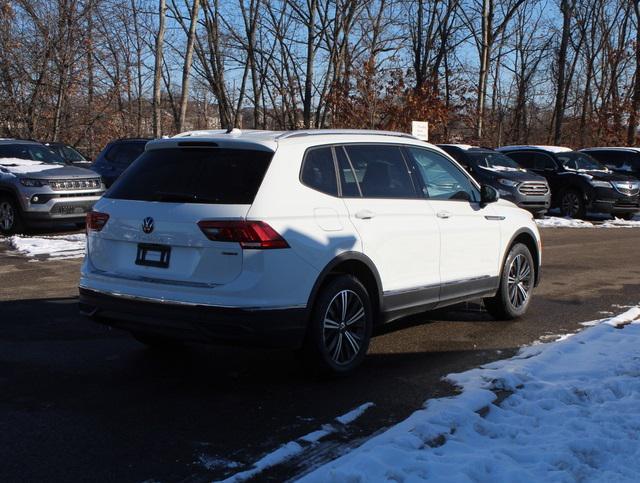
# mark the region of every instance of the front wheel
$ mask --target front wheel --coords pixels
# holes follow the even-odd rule
[[[23,227],[21,214],[17,203],[11,197],[0,197],[0,233],[3,235],[11,235],[22,232]]]
[[[502,270],[499,289],[494,297],[484,299],[484,303],[487,310],[494,318],[501,320],[508,320],[517,318],[525,314],[530,303],[535,279],[535,269],[532,255],[526,245],[519,243],[511,248]]]
[[[354,370],[363,360],[369,347],[373,324],[373,315],[372,306],[368,292],[358,279],[350,275],[340,275],[323,287],[320,292],[311,315],[310,324],[303,351],[303,356],[313,367],[323,373],[336,374],[346,374]]]
[[[562,194],[561,203],[561,207],[562,215],[566,217],[583,219],[586,214],[586,208],[584,199],[580,192],[575,190],[567,190]]]

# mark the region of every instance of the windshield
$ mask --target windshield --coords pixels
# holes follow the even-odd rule
[[[510,170],[522,170],[523,168],[513,160],[505,155],[500,153],[489,151],[468,151],[467,155],[477,166],[490,168]]]
[[[578,171],[582,170],[587,171],[607,171],[607,168],[592,157],[584,153],[578,152],[562,152],[555,155],[560,161],[565,169]]]
[[[147,151],[130,166],[106,194],[106,198],[146,201],[157,201],[187,203],[243,204],[252,204],[274,153],[259,150],[214,148],[208,149],[169,148]]]
[[[66,160],[73,162],[80,162],[87,160],[76,150],[73,147],[64,145],[61,149],[61,153]]]
[[[64,160],[52,150],[43,145],[35,144],[9,144],[0,146],[0,158],[13,158],[38,161],[51,164],[65,164]]]

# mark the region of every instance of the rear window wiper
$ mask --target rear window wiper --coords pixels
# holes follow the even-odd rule
[[[184,193],[172,192],[155,192],[153,195],[153,201],[176,202],[184,202],[207,203],[215,203],[220,201],[216,198],[207,198],[189,194]]]

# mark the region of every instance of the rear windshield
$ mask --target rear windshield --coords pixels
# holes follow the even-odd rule
[[[106,198],[146,201],[158,201],[186,203],[251,204],[254,199],[272,157],[273,153],[264,151],[214,148],[174,148],[147,151],[134,162],[115,183],[106,194]]]

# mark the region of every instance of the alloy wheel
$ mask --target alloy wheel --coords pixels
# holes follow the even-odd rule
[[[570,192],[565,193],[562,199],[562,206],[563,214],[567,216],[574,217],[579,213],[580,209],[580,200],[578,196],[575,192],[570,191]]]
[[[507,279],[509,299],[513,307],[517,309],[527,303],[532,285],[532,278],[533,272],[527,258],[522,254],[518,254],[513,259],[509,268],[508,279]]]
[[[13,206],[7,201],[2,201],[0,204],[0,228],[4,231],[9,232],[13,228],[15,221],[15,212]]]
[[[337,293],[330,302],[324,316],[323,323],[323,339],[326,350],[333,361],[339,365],[346,365],[352,362],[358,356],[361,351],[366,332],[366,318],[365,307],[359,295],[354,291],[346,289]]]

